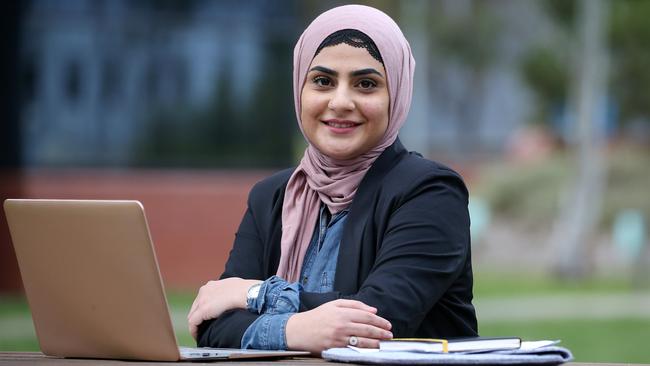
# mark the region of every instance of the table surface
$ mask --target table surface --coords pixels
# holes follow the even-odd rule
[[[96,365],[129,365],[140,366],[155,365],[171,365],[175,364],[194,365],[224,363],[230,366],[274,365],[277,366],[307,366],[344,365],[351,365],[348,363],[342,363],[328,362],[320,358],[303,357],[274,360],[223,361],[205,362],[163,362],[124,361],[116,360],[65,359],[46,356],[39,352],[0,352],[0,365],[23,365],[27,364],[44,365],[85,365],[89,364]],[[581,363],[571,362],[563,365],[570,366],[631,366],[634,364],[614,363]]]

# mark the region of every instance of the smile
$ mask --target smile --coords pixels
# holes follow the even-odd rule
[[[332,127],[338,129],[346,129],[355,127],[359,125],[360,125],[360,123],[352,122],[353,121],[340,120],[333,119],[329,120],[323,121],[323,123],[330,127]]]

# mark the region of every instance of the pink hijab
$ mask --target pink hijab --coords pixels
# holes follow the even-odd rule
[[[310,144],[307,148],[298,166],[288,181],[283,202],[282,221],[281,256],[277,275],[291,282],[298,281],[306,251],[309,245],[318,216],[320,201],[327,205],[331,213],[335,214],[349,207],[353,200],[358,186],[368,170],[380,154],[396,140],[399,129],[405,122],[411,101],[415,62],[408,43],[398,26],[388,15],[374,8],[360,5],[348,5],[335,8],[325,12],[316,18],[302,34],[294,49],[294,66],[293,83],[295,107],[299,126],[304,135],[300,120],[301,110],[301,93],[310,64],[318,47],[325,38],[336,31],[344,29],[355,29],[364,33],[374,41],[383,59],[387,77],[390,100],[388,128],[378,145],[364,154],[352,160],[337,160],[323,154]]]

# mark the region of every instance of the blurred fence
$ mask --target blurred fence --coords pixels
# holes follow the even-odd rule
[[[269,172],[255,171],[237,172],[227,171],[157,171],[153,170],[123,171],[65,169],[61,170],[38,170],[22,172],[0,172],[0,198],[49,198],[72,199],[119,199],[138,200],[143,203],[154,243],[163,279],[167,287],[185,289],[194,289],[210,279],[218,277],[221,273],[233,242],[235,233],[246,207],[247,194],[251,186]],[[20,290],[20,279],[3,213],[0,220],[0,292]]]

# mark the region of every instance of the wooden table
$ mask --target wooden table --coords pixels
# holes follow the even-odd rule
[[[47,365],[51,366],[62,365],[130,365],[134,366],[167,365],[181,364],[188,366],[207,364],[213,365],[221,363],[222,365],[235,366],[269,365],[280,366],[317,366],[340,365],[351,365],[348,363],[341,363],[329,362],[319,358],[303,358],[305,357],[277,360],[220,361],[208,362],[154,362],[132,361],[106,360],[76,359],[68,359],[48,357],[39,352],[0,352],[0,366],[11,365]],[[634,366],[635,364],[611,363],[581,363],[571,362],[563,365],[570,366]],[[643,366],[640,364],[635,365]]]

